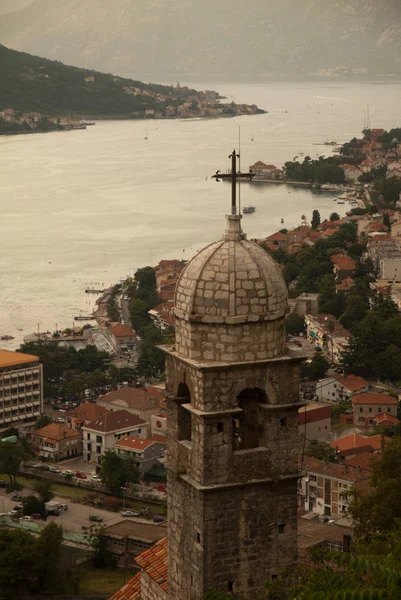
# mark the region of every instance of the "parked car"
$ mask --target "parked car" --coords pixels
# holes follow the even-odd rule
[[[41,468],[42,465],[39,463],[32,463],[30,466],[30,468]]]
[[[64,511],[64,512],[68,510],[68,505],[66,504],[60,504],[59,507],[59,511]]]
[[[11,498],[13,500],[18,501],[22,500],[22,496],[18,494],[14,494]]]
[[[50,466],[46,464],[42,463],[39,467],[41,470],[48,471],[50,470]]]
[[[39,513],[34,513],[31,515],[34,520],[40,520],[42,519],[42,515]]]
[[[165,521],[166,519],[165,517],[159,516],[153,516],[152,521],[153,519],[153,522],[157,523],[161,523]]]
[[[47,513],[48,516],[58,516],[60,515],[60,511],[58,510],[48,510]]]
[[[85,479],[87,478],[86,474],[79,471],[78,470],[75,474],[75,477],[81,479]]]
[[[14,506],[13,509],[14,510],[21,510],[23,509],[23,505],[22,504],[18,504]]]
[[[18,520],[23,521],[31,521],[33,520],[32,516],[31,516],[25,515],[27,516],[23,516]]]
[[[301,347],[302,347],[302,343],[299,341],[298,340],[294,340],[293,342],[296,346]]]
[[[0,488],[2,488],[6,487],[7,483],[5,480],[0,479]]]
[[[90,521],[95,522],[103,522],[103,518],[97,515],[91,515],[89,518]]]
[[[92,476],[91,477],[91,481],[92,481],[96,482],[101,483],[102,481],[100,477],[96,475]]]
[[[49,468],[49,471],[55,473],[61,473],[61,469],[52,466],[52,467]]]
[[[167,492],[167,485],[163,484],[159,484],[156,488],[156,490],[160,491],[161,492]]]
[[[121,512],[121,516],[126,517],[135,517],[139,516],[139,513],[131,511],[132,510],[126,510]]]
[[[61,474],[66,475],[74,475],[74,471],[70,470],[65,470],[61,472],[63,473]]]
[[[65,418],[63,417],[56,417],[54,421],[57,423],[65,423]]]

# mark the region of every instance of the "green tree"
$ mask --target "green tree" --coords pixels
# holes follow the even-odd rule
[[[45,479],[41,479],[36,481],[35,481],[33,485],[34,489],[38,494],[40,498],[40,500],[43,504],[50,501],[54,497],[53,488],[54,490],[54,485],[52,481]]]
[[[30,495],[24,497],[22,501],[23,505],[23,515],[31,515],[35,513],[40,513],[41,515],[44,509],[43,503],[34,495]]]
[[[387,227],[389,232],[390,232],[391,228],[390,218],[389,213],[385,212],[383,216],[383,224]]]
[[[329,218],[330,221],[336,221],[340,220],[340,217],[338,213],[335,212],[331,213],[331,214]]]
[[[0,554],[1,558],[0,567],[0,588],[2,596],[8,600],[13,600],[24,596],[32,590],[35,579],[33,572],[32,566],[36,564],[36,552],[37,548],[36,539],[31,535],[24,531],[2,528],[0,531]]]
[[[59,588],[59,582],[61,574],[61,567],[60,563],[61,555],[61,548],[63,540],[63,529],[53,522],[47,525],[40,533],[37,541],[36,560],[36,569],[38,580],[38,585],[41,595],[47,593],[58,592]]]
[[[315,209],[313,212],[312,216],[311,225],[313,229],[317,229],[321,222],[321,219],[319,211]]]
[[[52,423],[53,421],[51,417],[46,414],[43,414],[39,417],[38,417],[34,425],[34,429],[36,429],[36,430],[41,428]]]
[[[311,440],[311,443],[306,447],[305,454],[308,456],[327,462],[335,462],[336,458],[336,453],[335,449],[331,447],[328,443],[316,440]]]
[[[91,560],[94,567],[101,569],[117,569],[117,560],[115,555],[108,550],[107,538],[104,534],[105,526],[92,524],[89,531],[89,537],[91,548]]]
[[[354,490],[349,504],[348,511],[355,523],[357,534],[365,536],[374,533],[387,531],[401,519],[401,437],[394,437],[391,441],[387,439],[382,452],[381,459],[372,459],[372,474],[370,484],[370,490],[363,494]]]
[[[121,496],[121,488],[131,482],[137,481],[138,477],[138,470],[134,460],[130,458],[126,458],[119,455],[112,451],[108,451],[102,456],[99,474],[107,490],[114,495]]]
[[[339,293],[337,294],[335,277],[333,274],[329,274],[322,277],[319,284],[319,293],[318,300],[319,312],[325,314],[331,314],[338,317],[341,312]]]
[[[326,358],[320,353],[316,353],[309,364],[304,362],[301,367],[301,371],[302,375],[310,380],[316,380],[324,378],[330,365]]]
[[[305,321],[304,317],[300,316],[295,312],[293,312],[286,318],[286,332],[291,335],[295,335],[305,331]]]
[[[9,477],[10,483],[14,485],[18,483],[17,478],[20,473],[21,464],[27,457],[26,453],[21,444],[13,444],[9,442],[0,442],[0,473],[4,473]]]
[[[151,307],[143,300],[139,299],[133,299],[129,306],[130,318],[132,325],[136,332],[140,333],[139,332],[150,323],[150,317],[148,313]]]
[[[342,325],[348,330],[352,332],[355,328],[365,317],[369,309],[369,302],[368,297],[357,293],[356,294],[352,292],[346,298],[345,305],[345,309],[339,320]]]

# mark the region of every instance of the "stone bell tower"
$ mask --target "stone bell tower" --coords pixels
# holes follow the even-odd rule
[[[297,556],[297,516],[299,369],[300,357],[289,352],[286,346],[285,320],[288,304],[286,286],[279,267],[269,255],[255,243],[247,241],[233,200],[232,214],[227,217],[226,229],[221,240],[204,248],[188,263],[177,284],[175,302],[176,333],[174,346],[166,347],[166,370],[168,441],[168,593],[171,600],[199,600],[207,590],[229,591],[253,600],[264,591],[264,582],[273,578],[284,568],[295,564]]]

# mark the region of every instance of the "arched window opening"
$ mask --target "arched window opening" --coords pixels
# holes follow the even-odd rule
[[[264,391],[258,388],[247,388],[238,395],[237,401],[238,407],[242,409],[242,413],[234,420],[234,425],[233,429],[234,437],[234,450],[240,450],[254,448],[259,446],[260,429],[258,404],[262,403],[266,403],[266,395]]]
[[[178,430],[178,440],[186,440],[191,441],[192,434],[192,430],[191,413],[187,409],[182,406],[185,404],[190,404],[191,400],[189,388],[186,384],[182,383],[178,386],[177,398],[177,402]]]

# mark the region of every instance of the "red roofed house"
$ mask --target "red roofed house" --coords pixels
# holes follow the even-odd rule
[[[66,417],[66,422],[68,427],[76,430],[80,431],[83,425],[85,425],[99,418],[108,412],[110,412],[106,408],[99,406],[95,403],[91,402],[85,402],[85,403],[67,412]]]
[[[170,302],[163,302],[159,304],[150,310],[148,312],[154,324],[161,329],[164,330],[169,327],[174,326],[175,320],[174,316],[173,311],[174,306],[172,301]]]
[[[280,248],[286,248],[288,245],[288,235],[279,231],[272,234],[263,240],[264,242],[273,244],[275,247],[275,249]]]
[[[389,426],[394,425],[400,422],[398,418],[392,415],[385,412],[380,413],[376,414],[375,418],[375,422],[376,426]]]
[[[329,443],[338,453],[342,458],[348,458],[363,453],[361,452],[377,453],[381,453],[382,447],[385,440],[380,434],[378,435],[370,436],[354,433],[341,438],[339,438]]]
[[[72,429],[63,424],[53,423],[32,432],[30,433],[31,444],[33,452],[41,457],[56,461],[74,457],[82,454],[82,434]]]
[[[327,516],[335,516],[343,514],[346,510],[347,506],[347,502],[346,493],[353,489],[367,489],[371,473],[369,469],[363,469],[359,467],[350,466],[346,463],[340,464],[318,460],[310,457],[305,457],[303,466],[306,472],[301,481],[301,500],[302,508],[308,511]]]
[[[349,256],[342,254],[331,255],[330,259],[333,265],[333,270],[336,276],[336,278],[342,280],[346,278],[351,276],[356,267],[356,263]]]
[[[380,137],[383,135],[384,131],[384,129],[380,128],[372,129],[371,128],[371,133],[370,138],[372,142],[374,142],[378,141],[379,137]]]
[[[331,406],[317,403],[310,403],[298,410],[299,426],[299,439],[303,445],[305,439],[307,444],[314,440],[326,440],[331,432]]]
[[[109,327],[109,331],[114,338],[116,342],[118,349],[120,349],[124,346],[137,344],[137,340],[135,331],[131,328],[123,324],[118,324],[113,326]]]
[[[352,398],[352,402],[354,419],[354,425],[359,426],[363,426],[369,428],[376,426],[375,417],[381,413],[386,413],[391,416],[396,417],[398,404],[398,400],[390,395],[384,394],[363,393],[357,395]]]
[[[326,378],[319,381],[316,386],[316,394],[320,402],[327,402],[333,404],[352,401],[353,395],[368,392],[369,386],[368,382],[361,377],[350,374],[344,377],[338,378]]]
[[[118,411],[123,409],[134,415],[136,415],[145,421],[149,423],[151,415],[159,412],[160,403],[160,399],[147,391],[140,388],[122,387],[99,397],[97,401],[98,405],[106,408],[111,411]]]
[[[100,465],[102,455],[107,451],[113,449],[116,441],[125,436],[133,436],[139,438],[147,438],[148,434],[148,424],[144,420],[133,414],[125,410],[120,410],[113,412],[109,412],[96,420],[83,426],[82,431],[84,446],[84,459],[88,462],[93,462]]]
[[[124,436],[114,444],[114,448],[117,453],[123,456],[129,457],[134,459],[138,468],[141,473],[148,471],[157,463],[158,459],[165,455],[167,440],[166,436],[158,435],[154,435],[146,439],[133,437],[134,436]]]
[[[267,165],[261,161],[257,161],[257,162],[250,166],[249,168],[254,174],[258,176],[262,176],[274,178],[280,178],[276,176],[278,171],[280,171],[276,166],[271,164]]]

